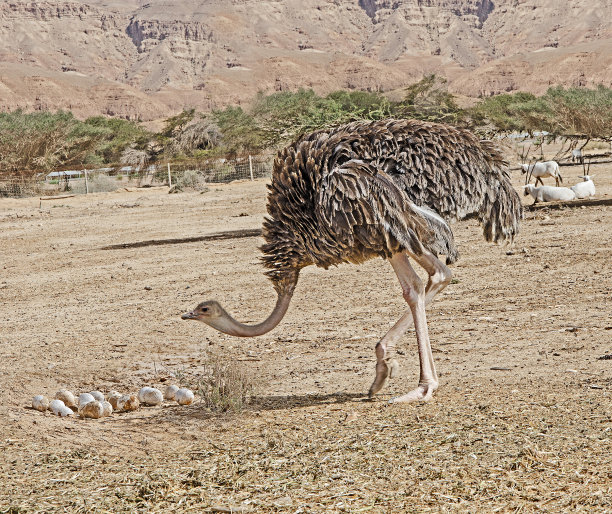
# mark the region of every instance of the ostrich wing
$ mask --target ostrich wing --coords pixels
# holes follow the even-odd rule
[[[365,248],[374,249],[389,256],[397,251],[406,250],[419,255],[434,242],[434,233],[425,216],[417,212],[405,193],[387,173],[376,169],[370,164],[354,158],[331,170],[322,177],[317,208],[319,216],[331,230],[337,241],[348,249],[359,247],[358,243]]]

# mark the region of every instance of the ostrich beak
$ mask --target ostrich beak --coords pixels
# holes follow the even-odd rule
[[[181,317],[181,319],[186,320],[192,319],[196,319],[197,318],[196,314],[192,311],[193,312],[184,313]]]

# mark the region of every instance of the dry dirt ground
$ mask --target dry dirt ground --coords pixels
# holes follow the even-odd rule
[[[520,236],[512,249],[486,244],[474,222],[459,222],[453,227],[463,255],[454,267],[455,281],[429,306],[429,327],[442,384],[430,404],[389,405],[386,400],[415,386],[419,374],[414,332],[407,333],[401,351],[401,372],[372,403],[364,398],[374,374],[374,344],[407,308],[390,266],[382,260],[331,269],[305,269],[286,319],[272,333],[255,339],[240,339],[218,334],[202,324],[180,320],[180,314],[204,299],[216,298],[239,319],[252,322],[262,319],[273,306],[275,296],[258,261],[260,239],[255,237],[113,250],[100,249],[106,245],[152,239],[176,238],[259,227],[264,214],[265,180],[211,186],[209,192],[169,195],[164,187],[76,197],[39,204],[38,199],[0,200],[0,512],[240,511],[261,512],[501,512],[562,511],[612,512],[612,360],[601,358],[612,354],[612,207],[604,206],[527,211]],[[253,402],[242,413],[211,414],[200,401],[188,407],[168,404],[99,420],[63,419],[28,408],[35,393],[51,396],[59,389],[137,391],[142,385],[195,384],[210,350],[244,367],[259,385]],[[600,198],[612,198],[612,169],[609,164],[592,167]]]

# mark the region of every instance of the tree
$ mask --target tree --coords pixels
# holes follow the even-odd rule
[[[433,74],[425,77],[420,81],[406,88],[404,98],[392,108],[393,114],[399,117],[418,119],[426,121],[447,123],[457,125],[462,123],[465,113],[456,103],[454,97],[447,89],[447,81]]]
[[[554,87],[549,89],[543,96],[537,97],[528,93],[520,93],[501,95],[485,99],[480,102],[470,110],[473,127],[482,132],[504,132],[523,131],[531,133],[538,131],[546,131],[553,137],[561,137],[579,139],[612,139],[612,89],[600,86],[595,89]]]

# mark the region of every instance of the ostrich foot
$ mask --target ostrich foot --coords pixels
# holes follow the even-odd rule
[[[371,398],[383,388],[388,378],[392,378],[398,374],[399,366],[395,359],[388,359],[386,360],[379,360],[376,365],[376,376],[368,392],[368,397]]]
[[[421,384],[415,389],[404,395],[393,398],[388,403],[406,403],[418,401],[426,402],[431,400],[433,392],[438,388],[438,381],[434,381]]]

